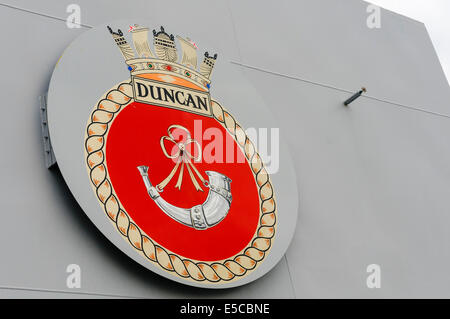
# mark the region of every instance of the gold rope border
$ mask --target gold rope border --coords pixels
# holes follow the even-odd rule
[[[107,215],[116,226],[118,230],[131,244],[138,251],[151,261],[155,262],[166,271],[174,273],[183,278],[214,283],[222,281],[229,281],[245,275],[250,271],[256,268],[257,264],[262,261],[271,247],[271,241],[275,234],[276,214],[276,204],[270,178],[258,153],[242,128],[227,111],[222,108],[217,102],[212,101],[213,117],[224,126],[237,142],[243,151],[251,167],[257,185],[260,202],[260,218],[257,230],[249,245],[240,253],[229,259],[220,262],[207,263],[181,258],[176,254],[170,252],[153,241],[136,225],[122,208],[109,180],[105,163],[104,148],[109,125],[122,108],[133,101],[133,89],[129,82],[123,82],[110,91],[99,101],[88,122],[85,140],[85,146],[87,165],[93,187]]]

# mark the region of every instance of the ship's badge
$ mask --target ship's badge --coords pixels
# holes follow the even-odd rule
[[[131,31],[135,51],[131,48],[121,30],[108,29],[124,58],[131,77],[117,84],[101,97],[87,120],[85,139],[85,157],[87,170],[94,192],[103,211],[124,239],[149,262],[181,279],[214,285],[229,282],[247,276],[264,262],[272,247],[277,224],[277,205],[271,180],[256,149],[243,128],[227,110],[210,96],[211,86],[211,74],[218,55],[205,53],[201,64],[197,69],[197,47],[191,40],[169,34],[162,28],[153,31],[153,51],[148,42],[148,28],[134,26]],[[179,59],[176,44],[181,46],[182,54]]]

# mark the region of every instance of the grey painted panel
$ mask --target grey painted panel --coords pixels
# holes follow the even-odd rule
[[[343,93],[253,71],[245,72],[269,105],[277,103],[284,133],[289,136],[291,149],[297,166],[297,175],[300,194],[299,220],[296,235],[287,255],[297,297],[450,297],[450,281],[446,273],[450,265],[450,253],[448,247],[450,241],[448,208],[450,204],[450,150],[447,137],[450,133],[448,119],[399,108],[393,105],[362,98],[347,108],[342,105]],[[366,288],[366,266],[378,263],[382,268],[382,289],[373,291]],[[279,84],[273,88],[274,80]]]
[[[382,29],[369,29],[366,24],[367,15],[367,3],[359,0],[302,0],[293,2],[286,0],[266,2],[262,5],[260,1],[247,1],[233,2],[232,11],[237,32],[237,38],[243,62],[255,66],[352,91],[364,86],[368,88],[368,94],[375,97],[443,113],[450,114],[449,101],[450,91],[444,74],[423,24],[385,10],[382,11]]]
[[[60,54],[73,37],[83,31],[67,29],[62,21],[45,20],[38,16],[0,7],[0,26],[6,29],[11,21],[16,22],[15,33],[8,33],[7,43],[15,50],[13,63],[5,65],[0,80],[7,93],[3,101],[4,105],[9,106],[7,113],[10,119],[1,126],[2,149],[8,150],[10,155],[1,157],[0,168],[2,179],[0,196],[6,213],[3,220],[6,226],[0,234],[0,250],[3,256],[0,268],[0,287],[21,287],[39,289],[66,290],[67,264],[78,263],[82,270],[82,292],[152,298],[193,297],[234,297],[239,296],[252,298],[277,297],[293,297],[287,266],[284,258],[271,273],[255,283],[236,289],[219,292],[209,292],[197,289],[183,287],[153,274],[133,262],[118,250],[98,232],[72,197],[60,174],[54,170],[49,171],[45,169],[39,122],[38,96],[47,89],[50,74]],[[13,297],[21,293],[6,289],[1,295]],[[60,296],[46,291],[42,296]],[[13,36],[22,34],[26,40]]]
[[[277,113],[294,155],[301,198],[298,231],[287,257],[297,297],[449,297],[448,267],[450,258],[448,247],[449,150],[447,135],[448,120],[408,111],[362,98],[347,111],[339,104],[349,95],[256,72],[246,72],[249,78],[264,97],[267,105],[281,108]],[[0,127],[2,149],[11,153],[0,158],[1,200],[4,204],[4,227],[0,233],[0,250],[4,254],[0,266],[0,285],[65,290],[66,264],[79,262],[83,270],[83,291],[151,297],[242,297],[292,297],[293,293],[288,285],[288,269],[284,260],[269,274],[251,285],[223,292],[208,292],[171,283],[132,263],[114,247],[104,249],[109,243],[95,228],[70,196],[59,173],[45,171],[41,145],[37,96],[46,90],[51,71],[61,52],[82,30],[70,30],[61,22],[0,7],[0,27],[8,31],[14,23],[15,33],[25,37],[18,40],[12,32],[4,34],[16,55],[3,51],[4,64],[0,82],[4,90],[10,93],[3,101],[10,119]],[[303,1],[291,3],[298,6],[296,11],[286,6],[286,2],[266,3],[264,7],[254,2],[231,2],[243,61],[250,64],[349,89],[367,85],[371,95],[447,113],[449,90],[423,24],[383,11],[383,29],[374,32],[365,28],[365,4],[359,0]],[[104,7],[93,1],[82,2],[84,23],[94,24],[124,16],[124,2],[109,2]],[[67,1],[23,1],[3,1],[63,17]],[[370,291],[365,287],[365,268],[368,263],[380,263],[383,268],[382,290]],[[154,17],[146,9],[150,2],[142,1],[135,5],[137,15]],[[28,296],[24,293],[1,290],[1,297]],[[288,93],[283,104],[274,102],[279,92]],[[45,298],[55,294],[35,293]],[[226,47],[232,46],[227,34]],[[51,220],[55,227],[44,227]],[[297,52],[297,60],[292,60],[293,52]],[[222,20],[217,20],[217,31]]]
[[[187,29],[191,33],[185,36],[195,36],[208,39],[207,45],[212,45],[212,48],[233,59],[237,59],[237,44],[235,40],[229,6],[226,1],[219,1],[197,0],[193,1],[141,0],[131,2],[127,1],[91,0],[81,0],[76,2],[81,8],[81,24],[93,26],[116,20],[127,18],[149,18],[155,22],[155,26],[148,26],[156,28],[158,23],[169,27],[168,32],[172,28],[179,30]],[[66,12],[67,5],[75,3],[69,0],[58,1],[46,0],[40,1],[14,0],[0,1],[0,2],[20,8],[54,16],[65,20],[71,14]],[[198,38],[191,38],[198,44],[199,48],[208,49],[204,43],[198,42]]]
[[[94,299],[119,299],[128,298],[125,296],[105,295],[95,294],[67,292],[68,291],[52,291],[38,290],[23,288],[0,288],[0,298],[3,299],[7,298],[10,299],[45,299],[49,298],[56,299],[87,299],[85,298]]]
[[[127,284],[128,288],[111,289],[111,287],[106,287],[106,282],[102,281],[98,281],[93,285],[95,290],[91,290],[84,288],[71,290],[61,286],[61,290],[55,290],[45,287],[20,288],[16,286],[9,287],[2,284],[0,288],[0,298],[153,298],[157,299],[162,298],[207,298],[243,298],[247,299],[286,298],[294,298],[293,289],[288,274],[285,260],[283,259],[271,272],[259,280],[244,287],[225,290],[207,290],[184,286],[179,285],[155,275],[149,279],[144,275],[150,272],[140,267],[139,271],[146,273],[143,275],[138,275],[140,281],[133,280]],[[139,286],[143,280],[156,281],[155,285],[151,287],[147,284],[147,289],[142,292]],[[91,278],[83,279],[83,282],[88,282],[99,273],[94,271]],[[132,280],[133,274],[130,276],[128,273],[120,275]],[[111,277],[104,280],[116,280],[116,278]],[[125,266],[127,269],[128,260],[124,260]],[[121,253],[120,258],[127,258]],[[131,293],[124,295],[119,294],[126,292]],[[141,293],[136,293],[135,287]]]

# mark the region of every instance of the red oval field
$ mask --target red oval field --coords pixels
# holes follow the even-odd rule
[[[164,156],[160,144],[160,138],[167,135],[168,126],[176,124],[188,129],[194,138],[194,120],[200,120],[203,130],[212,127],[218,128],[224,136],[229,133],[214,119],[173,109],[134,102],[127,106],[117,115],[110,127],[106,144],[106,160],[107,170],[114,190],[123,208],[144,233],[158,244],[170,251],[187,258],[199,261],[220,261],[231,257],[239,253],[248,245],[255,233],[259,219],[259,199],[255,179],[247,161],[240,163],[215,163],[198,162],[194,165],[206,179],[205,171],[215,171],[225,175],[232,180],[231,187],[233,198],[228,215],[221,223],[207,230],[196,230],[174,220],[161,211],[148,195],[137,166],[144,165],[149,166],[149,178],[155,186],[167,177],[175,165],[173,161]],[[203,192],[197,191],[191,181],[188,173],[185,168],[181,190],[176,189],[177,173],[161,194],[166,201],[178,207],[187,208],[203,203],[207,197],[208,189],[204,188]],[[226,152],[234,149],[235,159],[243,154],[233,139],[231,148],[223,144],[224,162]],[[207,146],[210,141],[203,141],[203,152]]]

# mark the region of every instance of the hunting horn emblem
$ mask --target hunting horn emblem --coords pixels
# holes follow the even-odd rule
[[[149,171],[149,166],[139,166],[137,167],[142,177],[148,193],[158,206],[164,213],[178,222],[198,230],[204,230],[213,227],[221,222],[226,216],[230,208],[232,198],[230,185],[231,179],[220,173],[213,171],[208,171],[204,172],[208,175],[208,181],[204,179],[192,161],[199,161],[202,156],[200,144],[196,140],[192,139],[189,131],[181,125],[171,125],[168,129],[168,135],[161,137],[160,144],[164,155],[175,162],[175,166],[166,178],[160,183],[156,187],[152,185],[148,175]],[[184,171],[184,167],[186,167],[190,178],[197,191],[203,191],[197,180],[197,177],[201,181],[204,187],[209,188],[209,192],[205,202],[188,209],[174,206],[163,199],[160,194],[175,175],[180,168],[176,188],[181,189]],[[183,142],[176,142],[173,135],[174,129],[180,129],[186,133],[186,140]],[[175,152],[170,155],[164,144],[165,140],[174,144]],[[188,150],[191,143],[197,151],[197,156]]]

